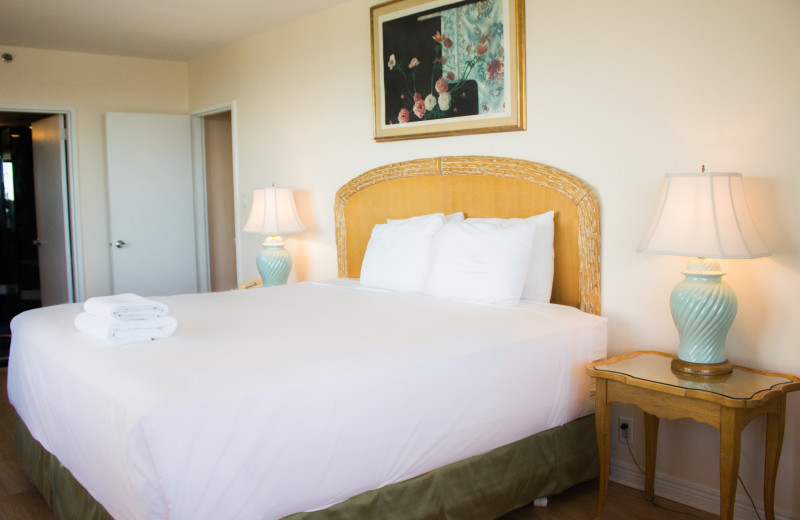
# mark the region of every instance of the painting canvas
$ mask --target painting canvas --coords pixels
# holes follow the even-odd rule
[[[373,62],[373,91],[375,126],[375,137],[378,141],[469,133],[525,129],[524,79],[524,33],[523,2],[514,0],[478,0],[444,1],[395,0],[372,8]]]

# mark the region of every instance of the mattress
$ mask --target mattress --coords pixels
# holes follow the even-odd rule
[[[9,367],[9,398],[33,437],[68,468],[81,485],[117,519],[268,519],[324,508],[362,492],[415,477],[437,467],[470,457],[565,423],[590,412],[589,383],[583,364],[605,356],[606,320],[569,307],[525,302],[513,308],[432,300],[423,296],[365,289],[353,281],[339,280],[326,283],[302,283],[275,288],[157,298],[168,305],[180,326],[171,339],[111,348],[78,332],[71,324],[81,307],[78,303],[25,312],[14,319],[12,352]]]

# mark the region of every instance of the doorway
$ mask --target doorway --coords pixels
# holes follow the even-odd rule
[[[228,110],[203,116],[205,158],[206,200],[210,290],[214,292],[234,289],[238,286],[237,278],[235,208],[233,162],[232,113]]]
[[[198,255],[198,269],[204,276],[205,285],[201,284],[201,291],[222,291],[236,288],[241,279],[240,223],[241,219],[238,197],[238,169],[236,143],[237,114],[235,101],[191,113],[193,141],[193,158],[196,192],[196,225],[198,249],[206,254]]]
[[[29,111],[0,107],[0,216],[0,365],[6,365],[10,347],[10,320],[21,312],[44,305],[74,301],[74,283],[68,195],[69,185],[67,167],[66,114],[39,110]],[[54,164],[50,154],[55,147],[58,165]],[[43,222],[48,222],[48,227],[41,227]],[[60,227],[56,221],[64,223]]]
[[[7,365],[10,346],[10,321],[17,313],[41,306],[37,253],[34,241],[37,236],[34,193],[32,151],[30,123],[19,117],[3,120],[0,127],[0,166],[2,170],[0,185],[2,192],[2,207],[0,213],[0,366]]]

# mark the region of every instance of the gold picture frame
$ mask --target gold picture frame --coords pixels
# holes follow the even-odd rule
[[[526,128],[525,84],[525,39],[524,0],[393,0],[371,7],[372,66],[374,137],[377,142],[385,141],[466,134],[522,130]]]

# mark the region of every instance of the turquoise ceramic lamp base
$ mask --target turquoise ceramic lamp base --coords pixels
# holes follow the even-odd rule
[[[670,306],[680,339],[678,355],[672,362],[672,369],[684,373],[709,376],[726,374],[732,372],[732,364],[726,359],[725,344],[726,336],[735,317],[738,305],[736,296],[732,288],[722,280],[723,273],[718,261],[711,259],[697,259],[689,262],[687,270],[683,272],[685,279],[678,284],[673,291],[670,300]]]
[[[286,284],[292,267],[292,261],[290,253],[285,249],[283,239],[277,235],[271,235],[265,239],[261,252],[257,255],[256,262],[257,268],[261,276],[264,287],[268,287]]]

